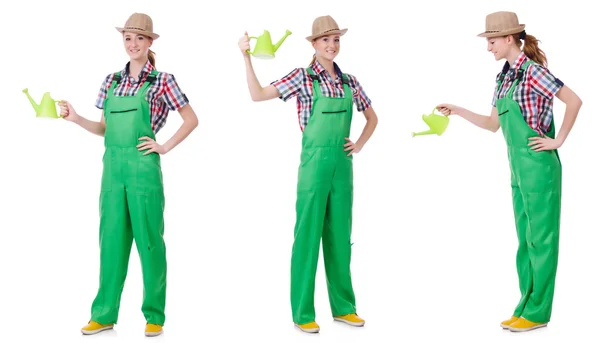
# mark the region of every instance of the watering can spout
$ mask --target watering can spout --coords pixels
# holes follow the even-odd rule
[[[291,36],[291,31],[288,30],[287,29],[285,34],[273,47],[274,52],[276,52],[281,45],[290,34]]]
[[[24,92],[33,107],[36,113],[38,113],[40,108],[40,105],[35,102],[31,96],[28,91],[28,88],[24,88],[26,89],[23,89],[23,94]]]
[[[430,130],[423,131],[419,132],[414,132],[412,133],[412,137],[424,135],[437,134],[435,131],[430,129]]]

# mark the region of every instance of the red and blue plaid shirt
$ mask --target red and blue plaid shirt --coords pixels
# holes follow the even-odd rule
[[[293,97],[297,97],[297,109],[300,128],[303,131],[308,122],[312,112],[313,98],[313,82],[306,68],[296,68],[282,78],[271,83],[277,88],[280,94],[279,98],[286,101]],[[341,98],[344,97],[344,92],[342,80],[342,73],[339,67],[334,62],[334,67],[338,78],[334,81],[331,76],[319,62],[315,61],[310,67],[320,80],[321,91],[324,96]],[[353,75],[347,74],[349,86],[353,93],[353,101],[356,105],[357,110],[361,112],[371,106],[371,101],[358,81]]]
[[[188,99],[179,87],[173,75],[159,71],[155,82],[149,86],[146,95],[146,99],[149,103],[152,129],[156,134],[166,123],[169,110],[175,111],[189,103]],[[114,95],[119,96],[133,96],[142,85],[146,78],[154,68],[148,60],[140,73],[137,83],[129,73],[129,61],[121,72],[122,77],[120,83],[114,87]],[[112,73],[107,76],[103,82],[98,95],[95,106],[102,110],[109,89],[116,73]]]
[[[553,75],[548,69],[541,65],[533,62],[527,68],[523,75],[522,81],[516,86],[513,95],[513,99],[520,105],[521,111],[525,120],[531,128],[540,134],[544,134],[549,131],[551,122],[553,117],[553,99],[556,93],[560,90],[564,83]],[[495,106],[497,98],[505,96],[515,80],[517,70],[530,59],[522,51],[507,73],[498,93],[498,86],[495,89],[492,105]],[[496,85],[499,80],[501,73],[499,73],[496,79]]]

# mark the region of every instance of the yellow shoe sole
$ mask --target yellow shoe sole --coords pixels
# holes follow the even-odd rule
[[[320,330],[320,328],[303,328],[298,325],[299,324],[294,324],[297,328],[304,332],[311,333],[318,333]]]
[[[145,332],[145,336],[148,337],[153,337],[161,335],[163,332],[162,330],[158,332]]]
[[[365,322],[354,322],[350,321],[340,318],[334,317],[334,321],[337,321],[342,322],[355,327],[361,327],[365,325]]]
[[[547,326],[547,323],[543,323],[527,328],[519,328],[509,327],[508,329],[512,332],[524,332],[529,331]]]
[[[104,327],[94,330],[86,330],[82,329],[81,332],[82,334],[87,335],[91,335],[99,333],[99,332],[111,329],[113,329],[113,326],[111,325],[109,326]]]

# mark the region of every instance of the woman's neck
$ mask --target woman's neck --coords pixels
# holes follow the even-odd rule
[[[323,66],[323,67],[330,75],[334,80],[337,79],[337,75],[335,72],[334,64],[333,61],[329,60],[325,60],[320,58],[321,57],[317,57],[318,62]]]
[[[129,73],[136,81],[138,81],[138,77],[140,74],[145,64],[145,61],[143,62],[139,60],[132,60],[134,59],[130,60]]]
[[[515,46],[515,47],[510,50],[506,59],[510,66],[513,66],[515,62],[518,58],[521,52],[520,48],[519,48]]]

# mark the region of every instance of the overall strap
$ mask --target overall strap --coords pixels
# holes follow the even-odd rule
[[[523,63],[517,72],[517,75],[514,82],[513,83],[506,96],[508,99],[512,98],[516,85],[521,82],[528,66],[533,63],[531,60],[526,61],[528,62]]]
[[[121,72],[119,71],[120,72],[116,72],[111,83],[108,94],[112,96],[114,92],[114,88],[120,83],[121,79]]]
[[[143,85],[140,88],[136,94],[136,96],[142,97],[145,96],[145,93],[148,88],[157,78],[158,74],[157,70],[153,69],[151,72],[146,78]]]
[[[349,80],[347,74],[343,73],[342,76],[342,81],[345,94],[344,92],[344,94],[345,98],[350,100],[351,102],[353,97],[352,91],[350,87]]]
[[[311,79],[312,79],[313,83],[313,92],[315,97],[321,97],[322,95],[322,93],[320,87],[320,80],[317,75],[315,75],[313,70],[309,67],[307,70]]]

